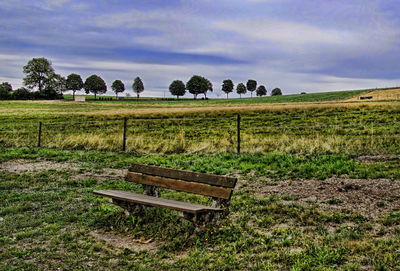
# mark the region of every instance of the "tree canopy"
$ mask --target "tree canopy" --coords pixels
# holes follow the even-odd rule
[[[45,58],[34,58],[28,62],[23,68],[23,73],[27,76],[23,79],[24,85],[30,88],[38,87],[40,93],[48,85],[51,78],[55,76],[55,72],[50,61]]]
[[[207,98],[206,94],[208,90],[209,92],[210,90],[212,93],[213,90],[213,86],[212,82],[207,79],[206,78],[207,82],[207,90],[205,93],[204,94],[205,98]]]
[[[271,93],[271,96],[277,96],[282,95],[282,92],[280,88],[274,88]]]
[[[257,88],[256,93],[256,95],[262,97],[260,96],[264,96],[267,95],[267,91],[265,87],[266,86],[261,85]]]
[[[0,100],[6,100],[10,98],[11,96],[12,86],[8,82],[4,82],[0,84]]]
[[[0,84],[0,89],[1,91],[10,92],[13,90],[12,87],[12,85],[11,84],[7,82],[4,82]]]
[[[96,75],[91,75],[85,80],[84,87],[85,91],[87,94],[92,93],[95,95],[95,100],[97,95],[97,94],[101,94],[106,92],[107,90],[107,88],[106,84],[102,78]]]
[[[62,92],[66,90],[66,79],[60,75],[55,73],[49,77],[46,84],[44,89],[41,91],[39,91],[40,95],[48,99],[53,99],[62,98]]]
[[[185,84],[180,80],[175,80],[170,84],[169,89],[170,93],[175,96],[179,99],[179,96],[184,96],[186,92]]]
[[[186,84],[186,89],[188,89],[190,93],[194,95],[194,98],[197,98],[197,95],[200,94],[205,94],[210,88],[210,86],[211,82],[207,79],[203,77],[198,75],[193,75]],[[211,88],[212,90],[212,86],[211,84]]]
[[[80,75],[72,73],[73,74],[68,75],[67,79],[66,80],[66,90],[69,90],[73,92],[73,97],[75,96],[75,92],[78,91],[80,91],[84,86],[83,80],[82,79]]]
[[[139,98],[139,94],[144,91],[144,85],[141,79],[139,78],[141,77],[136,77],[133,82],[132,87],[133,91],[137,94],[137,98]]]
[[[234,88],[234,85],[232,80],[228,79],[226,80],[224,80],[222,86],[222,90],[225,94],[226,93],[228,99],[228,94],[232,92]]]
[[[112,84],[111,89],[112,87],[112,90],[116,93],[116,97],[118,97],[118,93],[121,93],[125,91],[125,86],[121,80],[115,80]]]
[[[247,90],[245,85],[242,83],[240,83],[238,84],[236,90],[238,95],[239,93],[240,97],[240,99],[242,94],[246,94]]]
[[[250,79],[249,79],[246,84],[247,90],[250,91],[251,95],[252,98],[252,96],[253,91],[255,91],[257,87],[257,81]]]

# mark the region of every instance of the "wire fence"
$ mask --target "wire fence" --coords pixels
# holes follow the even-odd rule
[[[359,117],[357,122],[352,121],[352,115],[347,119],[339,114],[315,114],[311,116],[301,116],[291,117],[291,125],[284,125],[284,120],[273,121],[266,116],[237,115],[225,117],[187,118],[131,118],[104,120],[45,122],[21,124],[9,123],[0,128],[0,143],[9,146],[30,146],[67,149],[104,150],[143,153],[174,153],[203,151],[208,152],[225,152],[246,153],[280,151],[296,153],[327,152],[367,154],[378,153],[399,154],[400,134],[400,120],[397,112],[393,112],[393,118],[371,119],[366,114],[364,119]],[[312,117],[317,117],[321,120],[317,123]],[[381,112],[387,114],[387,110]]]

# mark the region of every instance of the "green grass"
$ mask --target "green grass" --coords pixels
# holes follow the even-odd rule
[[[34,102],[1,102],[0,143],[7,146],[35,146],[37,142],[38,121],[43,121],[42,146],[55,148],[116,151],[121,150],[122,142],[123,117],[129,118],[127,136],[127,150],[132,153],[184,153],[235,152],[237,139],[236,114],[241,112],[242,118],[241,124],[242,152],[249,153],[281,152],[299,154],[331,153],[355,155],[376,154],[398,154],[400,141],[400,103],[390,103],[351,104],[345,103],[304,106],[300,105],[292,106],[254,108],[250,106],[240,107],[230,106],[200,107],[152,107],[148,105],[132,105],[98,103],[72,104],[65,102],[56,103]]]
[[[76,162],[86,166],[100,169],[105,167],[118,168],[126,168],[133,163],[144,163],[173,168],[190,170],[207,173],[224,174],[232,174],[236,173],[247,174],[251,173],[257,176],[265,176],[271,179],[288,179],[309,178],[324,179],[332,177],[374,179],[379,178],[400,179],[400,160],[396,159],[392,161],[379,161],[372,163],[364,163],[347,155],[329,154],[319,154],[302,156],[282,153],[252,154],[244,154],[240,155],[232,154],[201,154],[187,155],[181,154],[159,155],[134,155],[127,153],[99,152],[95,151],[63,151],[54,149],[28,148],[0,148],[0,162],[4,162],[17,159],[43,159],[58,162]]]
[[[248,191],[245,186],[237,188],[231,202],[231,216],[215,225],[204,229],[197,230],[173,211],[149,208],[142,217],[124,217],[122,209],[109,204],[106,199],[89,193],[95,189],[120,189],[141,192],[141,186],[123,181],[121,177],[96,178],[89,175],[102,173],[107,167],[124,168],[134,162],[140,162],[193,170],[197,171],[239,175],[243,183],[256,184],[261,181],[253,174],[269,176],[277,181],[281,178],[301,178],[325,178],[331,176],[373,176],[380,166],[372,164],[364,164],[345,155],[295,156],[287,154],[245,155],[155,155],[139,156],[117,153],[50,150],[52,149],[2,148],[0,152],[0,162],[17,162],[22,160],[66,162],[73,163],[74,168],[56,170],[52,169],[22,173],[0,172],[0,216],[4,219],[0,224],[0,270],[209,270],[398,270],[399,228],[398,210],[374,219],[347,211],[331,211],[284,196],[257,196]],[[151,239],[158,244],[154,251],[121,248],[92,236],[93,232],[110,235],[117,240]],[[173,198],[194,199],[187,195],[174,192],[164,192],[165,196]],[[399,176],[380,170],[385,178]],[[78,174],[87,173],[86,177],[77,179]],[[394,168],[398,174],[399,166]]]
[[[231,99],[215,99],[204,100],[200,95],[195,101],[193,98],[187,97],[178,99],[172,98],[154,98],[142,97],[138,99],[134,97],[125,98],[125,100],[119,100],[117,102],[137,104],[156,104],[173,105],[184,104],[203,105],[226,104],[246,104],[269,103],[282,103],[305,102],[311,102],[334,101],[344,100],[373,90],[375,89],[366,89],[364,90],[353,90],[329,92],[301,94],[292,94],[277,96],[253,97],[254,98],[247,97]],[[87,101],[92,102],[101,102],[116,103],[115,96],[98,96],[98,98],[112,98],[114,101],[100,101],[99,99],[95,100],[93,95],[87,95]],[[72,99],[72,95],[63,95],[67,99]]]

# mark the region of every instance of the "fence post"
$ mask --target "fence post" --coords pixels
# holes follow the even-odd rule
[[[126,143],[127,127],[127,119],[125,116],[124,120],[123,131],[123,142],[122,151],[124,151],[125,153],[126,149]]]
[[[39,122],[38,135],[38,142],[37,147],[41,147],[41,143],[42,127],[42,121]]]
[[[241,129],[240,127],[241,117],[239,113],[237,116],[237,153],[240,154],[241,150],[241,133],[240,135]]]

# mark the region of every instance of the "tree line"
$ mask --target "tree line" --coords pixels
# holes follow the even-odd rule
[[[72,73],[65,78],[55,72],[51,62],[45,58],[32,58],[23,68],[24,77],[23,82],[25,87],[13,90],[11,85],[7,82],[0,84],[0,99],[58,99],[63,98],[62,92],[71,91],[74,98],[77,91],[84,90],[86,94],[93,93],[96,99],[98,94],[104,94],[107,90],[107,86],[104,80],[96,74],[89,76],[84,82],[79,74]],[[178,98],[185,95],[187,91],[194,95],[195,100],[199,94],[203,94],[207,100],[207,91],[213,91],[213,86],[210,80],[202,76],[193,75],[186,84],[180,80],[174,80],[169,86],[170,93]],[[257,86],[257,81],[251,79],[245,84],[240,82],[236,87],[236,91],[241,97],[249,91],[253,97],[254,90],[257,96],[263,96],[267,95],[267,90],[264,85]],[[133,81],[132,86],[133,93],[137,93],[137,99],[144,90],[144,84],[140,77],[136,77]],[[120,80],[115,80],[110,87],[118,99],[118,94],[125,92],[125,84]],[[228,96],[234,89],[234,84],[232,80],[228,79],[223,81],[221,89]],[[271,96],[282,95],[280,88],[276,88],[271,91]],[[38,91],[31,91],[36,87]]]
[[[205,99],[208,91],[213,91],[213,86],[211,82],[206,78],[198,75],[193,75],[185,85],[183,81],[179,80],[175,80],[170,84],[169,89],[170,93],[178,98],[185,95],[187,89],[192,95],[193,93],[195,100],[199,94],[203,94]],[[240,82],[236,87],[236,91],[240,96],[240,98],[249,91],[251,93],[251,97],[253,96],[253,92],[256,91],[256,95],[261,97],[267,95],[267,90],[264,85],[257,86],[257,81],[255,80],[249,79],[246,84]],[[228,79],[223,81],[221,89],[227,96],[229,99],[229,93],[233,92],[234,88],[234,84],[232,80]],[[282,95],[282,91],[278,88],[271,91],[271,96]]]

